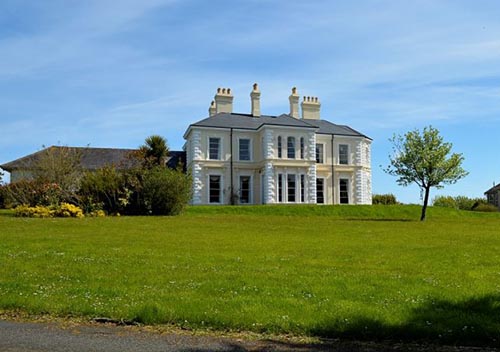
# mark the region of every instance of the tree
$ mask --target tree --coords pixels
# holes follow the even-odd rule
[[[0,171],[0,187],[3,183],[3,178],[4,174],[1,168]]]
[[[78,148],[74,148],[66,146],[51,146],[51,147],[44,149],[40,154],[33,167],[33,179],[41,183],[56,183],[64,192],[73,193],[78,189],[79,182],[83,174],[83,170],[81,164],[82,150]]]
[[[468,174],[461,166],[464,159],[462,155],[454,153],[449,156],[452,148],[452,143],[444,142],[442,137],[439,135],[439,131],[431,126],[424,128],[422,132],[417,129],[406,133],[404,136],[394,135],[389,141],[393,143],[393,155],[389,155],[390,161],[390,165],[384,170],[389,174],[398,177],[397,181],[398,185],[407,186],[415,182],[424,193],[424,200],[420,220],[425,220],[430,191],[431,187],[441,188],[446,184],[453,184]]]
[[[164,137],[157,135],[151,135],[145,139],[145,144],[140,147],[139,150],[146,161],[150,166],[166,166],[166,159],[168,155],[169,151],[166,139]]]

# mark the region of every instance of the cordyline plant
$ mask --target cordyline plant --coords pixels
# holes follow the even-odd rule
[[[425,220],[430,191],[431,187],[440,188],[447,184],[453,184],[469,174],[461,167],[464,157],[460,154],[454,153],[450,155],[452,144],[448,142],[444,142],[437,129],[430,126],[424,128],[422,132],[417,129],[406,133],[404,136],[394,135],[389,141],[393,143],[393,155],[389,156],[390,160],[390,164],[384,171],[391,175],[398,177],[397,181],[398,185],[407,186],[415,182],[424,193],[424,200],[420,220]]]

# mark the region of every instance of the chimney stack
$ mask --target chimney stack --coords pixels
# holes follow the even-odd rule
[[[291,116],[298,119],[299,117],[299,100],[300,96],[297,93],[297,88],[293,86],[291,95],[289,96],[290,108],[290,116]]]
[[[258,85],[259,84],[255,83],[254,82],[253,89],[250,95],[251,99],[251,112],[252,116],[257,117],[261,116],[260,101],[260,96],[261,94],[259,90]]]
[[[321,105],[317,97],[305,97],[305,95],[302,104],[301,102],[302,112],[302,119],[312,119],[319,120],[320,118],[320,107]]]
[[[212,100],[208,111],[209,111],[209,116],[212,116],[216,114],[216,107],[215,102],[216,101]]]
[[[218,88],[216,94],[214,98],[215,102],[215,113],[232,113],[233,107],[233,96],[231,93],[231,89],[229,88]]]

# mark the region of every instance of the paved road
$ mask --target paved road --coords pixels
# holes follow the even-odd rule
[[[216,337],[153,333],[134,328],[109,325],[77,325],[69,326],[53,323],[36,323],[10,322],[0,320],[0,352],[64,352],[71,351],[94,352],[123,352],[134,351],[163,352],[169,351],[182,352],[229,351],[298,351],[329,350],[326,345],[300,345],[268,341],[242,341],[234,339]]]
[[[243,341],[234,339],[204,336],[196,336],[172,334],[163,334],[148,332],[135,328],[121,327],[108,325],[74,326],[67,326],[54,323],[25,323],[4,321],[0,320],[0,352],[67,352],[71,351],[94,352],[124,352],[133,351],[166,352],[170,351],[181,352],[236,351],[297,351],[301,352],[316,351],[361,352],[404,351],[438,351],[442,352],[455,351],[495,351],[492,349],[486,349],[409,345],[330,341],[322,344],[308,345],[274,341]]]

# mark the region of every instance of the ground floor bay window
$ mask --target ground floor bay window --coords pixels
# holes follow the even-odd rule
[[[284,174],[280,173],[277,177],[277,203],[305,203],[305,196],[306,192],[305,188],[306,182],[305,175],[292,173],[288,174]]]
[[[295,203],[296,201],[296,175],[294,174],[288,174],[287,177],[287,201],[290,203]]]

